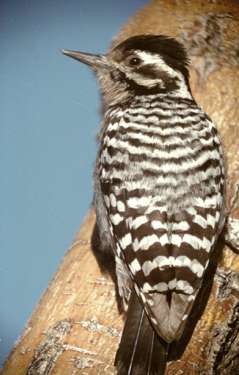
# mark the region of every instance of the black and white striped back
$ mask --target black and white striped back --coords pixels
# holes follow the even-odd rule
[[[97,252],[106,258],[113,253],[119,294],[127,311],[127,318],[116,357],[117,375],[163,375],[168,357],[169,343],[181,338],[195,299],[201,288],[202,281],[218,237],[223,227],[225,218],[225,185],[223,153],[215,126],[195,102],[190,89],[187,53],[183,45],[175,39],[164,35],[137,35],[125,40],[104,55],[64,50],[65,54],[90,66],[96,74],[100,85],[104,118],[94,176],[94,202],[96,213]]]
[[[176,99],[171,95],[149,95],[136,97],[129,107],[122,106],[108,111],[105,116],[105,121],[100,150],[100,178],[117,256],[126,264],[135,284],[135,290],[144,304],[148,315],[157,332],[168,342],[175,340],[180,334],[199,288],[219,231],[218,227],[223,225],[223,209],[224,175],[221,146],[215,126],[196,104],[193,99],[181,98]]]

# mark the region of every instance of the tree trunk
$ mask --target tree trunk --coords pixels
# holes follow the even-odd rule
[[[191,87],[196,100],[217,124],[224,143],[228,169],[228,206],[231,210],[224,235],[220,240],[218,248],[223,247],[213,283],[207,305],[183,354],[178,346],[172,351],[166,374],[171,375],[210,375],[239,374],[239,257],[236,253],[239,249],[239,210],[236,204],[238,198],[239,168],[239,47],[238,37],[239,31],[239,9],[237,0],[212,1],[186,0],[175,1],[156,0],[151,2],[130,19],[113,42],[114,45],[132,35],[148,33],[161,34],[177,37],[187,48],[191,62]],[[22,335],[6,362],[1,374],[7,375],[86,374],[114,374],[113,362],[124,320],[118,311],[115,295],[115,287],[112,279],[101,271],[90,249],[91,236],[94,225],[94,212],[90,211],[76,239],[35,310]],[[235,251],[224,245],[224,241]],[[201,310],[205,307],[200,302]]]

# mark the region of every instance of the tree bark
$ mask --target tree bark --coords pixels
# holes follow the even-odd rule
[[[146,33],[161,34],[177,37],[187,48],[191,62],[191,87],[196,100],[211,117],[218,126],[224,144],[228,168],[228,202],[229,216],[227,226],[218,246],[223,247],[215,274],[208,302],[183,354],[177,346],[171,354],[172,361],[168,364],[166,375],[222,375],[239,374],[239,211],[238,207],[239,159],[239,44],[238,40],[239,26],[239,11],[238,2],[232,0],[210,1],[188,0],[172,1],[156,0],[151,2],[130,19],[113,41],[113,45],[133,35]],[[21,337],[7,360],[1,373],[5,375],[89,374],[91,375],[114,374],[113,362],[124,320],[117,309],[115,286],[111,278],[107,274],[103,274],[90,249],[91,238],[95,217],[92,209],[88,215],[71,249],[67,252],[59,269],[32,315]],[[175,361],[173,359],[178,358],[180,352],[181,358]],[[202,311],[204,306],[200,303]]]

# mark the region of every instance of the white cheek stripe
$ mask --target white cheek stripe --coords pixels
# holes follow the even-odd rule
[[[168,73],[171,77],[176,77],[177,75],[177,74],[174,69],[173,69],[167,65],[164,61],[158,54],[154,54],[139,50],[135,50],[136,53],[142,61],[146,64],[154,64],[159,66],[160,68],[161,69]]]
[[[163,80],[159,78],[157,79],[153,79],[142,77],[140,74],[134,73],[131,72],[129,76],[126,71],[126,76],[130,79],[134,81],[139,85],[141,86],[145,86],[151,88],[159,84],[161,88],[165,88],[165,85]]]
[[[191,98],[191,95],[185,83],[184,78],[180,72],[176,71],[165,63],[163,59],[157,54],[155,54],[149,53],[144,51],[136,50],[137,55],[147,64],[153,64],[158,65],[161,70],[169,74],[171,78],[172,76],[173,78],[177,77],[180,81],[180,85],[179,89],[175,91],[176,96],[186,97],[187,98]]]

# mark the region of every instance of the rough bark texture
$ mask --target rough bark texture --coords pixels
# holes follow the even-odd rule
[[[192,62],[191,73],[191,87],[196,100],[218,125],[225,146],[228,168],[228,207],[232,207],[224,237],[234,252],[225,245],[216,271],[209,299],[204,312],[194,331],[187,348],[180,359],[169,363],[166,375],[222,375],[239,374],[239,219],[237,184],[239,180],[239,67],[239,8],[237,0],[213,1],[186,0],[174,1],[156,0],[151,2],[134,16],[121,31],[113,44],[133,35],[145,33],[164,34],[176,37],[184,43],[187,48]],[[123,323],[122,318],[119,314],[115,297],[115,288],[111,278],[102,273],[90,249],[90,239],[94,224],[94,212],[90,211],[72,247],[67,253],[60,267],[28,323],[21,337],[7,360],[1,373],[5,375],[88,374],[114,374],[113,361]]]

